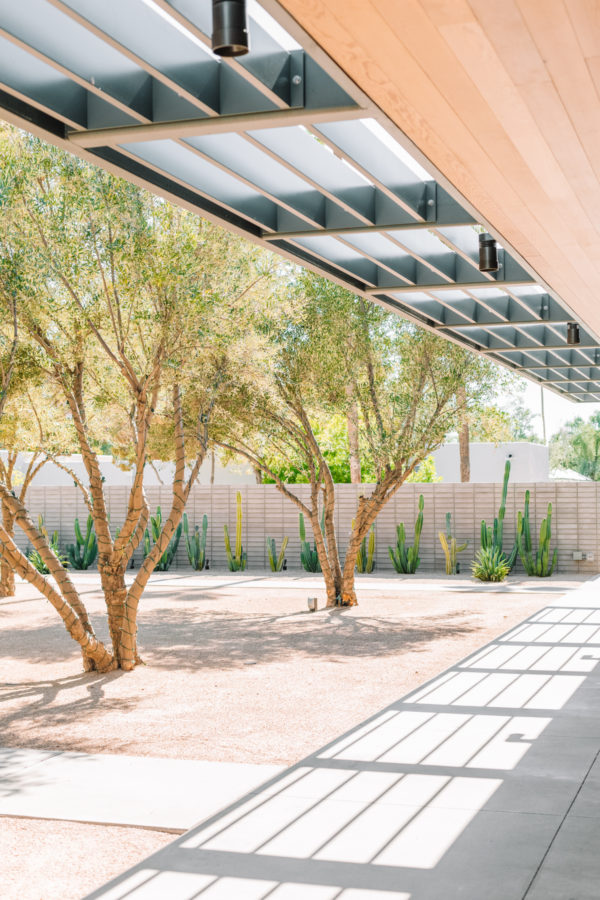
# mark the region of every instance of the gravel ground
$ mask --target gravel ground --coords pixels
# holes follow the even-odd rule
[[[482,588],[464,579],[380,579],[381,590],[363,590],[358,608],[307,613],[306,600],[314,580],[299,585],[279,578],[256,587],[251,577],[155,578],[141,604],[139,643],[146,665],[131,673],[83,674],[77,646],[70,640],[53,609],[24,583],[18,586],[17,597],[0,601],[0,745],[243,762],[292,764],[535,612],[575,583],[575,579],[546,581],[510,579],[506,590]],[[74,900],[172,839],[170,835],[142,830],[4,818],[0,822],[0,896],[5,900]],[[88,574],[80,584],[100,636],[105,634],[96,579]]]

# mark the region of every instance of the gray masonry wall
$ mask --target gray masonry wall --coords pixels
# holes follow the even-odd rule
[[[424,494],[424,523],[421,541],[421,571],[444,572],[444,556],[437,533],[445,528],[445,512],[451,512],[455,535],[460,542],[468,540],[470,545],[459,557],[463,572],[467,572],[474,553],[479,547],[480,522],[483,517],[491,525],[499,507],[502,486],[498,484],[411,484],[403,486],[382,510],[376,522],[376,572],[393,572],[387,545],[395,543],[396,523],[405,522],[408,542],[412,542],[419,495]],[[243,515],[243,544],[248,554],[248,569],[268,570],[266,536],[276,538],[278,549],[284,535],[289,538],[286,556],[288,570],[300,570],[297,508],[271,485],[226,486],[195,486],[191,494],[187,509],[190,525],[201,524],[203,513],[208,515],[207,551],[211,570],[227,567],[222,525],[228,523],[232,544],[235,538],[237,490],[241,491]],[[600,483],[539,482],[509,485],[505,526],[505,549],[510,549],[514,538],[517,509],[523,509],[525,489],[531,490],[530,510],[533,528],[537,534],[549,502],[553,503],[553,546],[559,546],[559,572],[590,575],[600,572],[600,531],[598,523]],[[88,514],[77,487],[40,487],[29,489],[28,506],[33,516],[43,515],[49,531],[58,530],[62,546],[74,541],[73,520],[77,515],[83,525]],[[337,502],[336,523],[338,543],[344,551],[358,495],[370,491],[369,485],[336,485]],[[125,518],[128,487],[114,486],[105,489],[112,525],[115,530]],[[152,513],[160,503],[165,517],[170,507],[171,496],[169,487],[149,487],[147,493]],[[183,568],[189,566],[183,535],[174,567]],[[573,550],[594,553],[594,561],[573,562]],[[303,498],[308,496],[308,485],[297,485],[292,488]],[[28,545],[19,532],[16,539],[22,548]],[[139,549],[134,560],[138,565],[140,560]],[[311,533],[307,520],[307,536]]]

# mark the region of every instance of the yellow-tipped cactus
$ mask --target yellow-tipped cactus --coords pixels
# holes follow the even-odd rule
[[[227,525],[224,525],[224,537],[229,569],[231,571],[241,571],[245,570],[247,562],[247,555],[242,546],[242,501],[241,494],[238,490],[236,498],[237,507],[236,524],[236,532],[235,555],[232,552],[228,529]]]
[[[459,545],[452,534],[451,521],[451,513],[446,513],[446,533],[440,531],[438,534],[441,545],[445,555],[446,563],[446,574],[451,575],[458,574],[459,566],[457,559],[457,554],[465,550],[468,544],[468,540]]]

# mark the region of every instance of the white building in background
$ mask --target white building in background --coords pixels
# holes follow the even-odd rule
[[[550,480],[549,459],[549,448],[545,445],[529,442],[504,442],[496,444],[485,442],[470,442],[470,482],[503,482],[506,459],[510,457],[511,465],[510,479],[512,483],[527,482],[541,482]],[[443,445],[433,453],[437,474],[447,483],[460,482],[459,443],[449,443]]]
[[[256,483],[255,475],[250,465],[243,462],[232,462],[224,467],[215,456],[213,469],[213,459],[210,453],[200,469],[198,484],[208,484],[213,483],[217,485],[239,485]],[[110,455],[98,455],[101,472],[108,486],[128,486],[132,483],[133,469],[118,465]],[[54,463],[49,460],[31,482],[31,486],[73,486],[73,480],[70,475]],[[146,466],[144,481],[146,486],[165,484],[169,486],[173,481],[174,463],[155,462]],[[87,474],[80,453],[67,456],[61,456],[57,459],[72,471],[84,484],[88,483]],[[19,454],[16,468],[22,472],[26,470],[30,454]],[[7,451],[0,451],[5,459]]]

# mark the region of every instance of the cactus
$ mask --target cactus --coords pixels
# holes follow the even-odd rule
[[[277,552],[275,539],[268,537],[266,539],[270,568],[272,572],[279,572],[283,569],[285,561],[285,552],[288,542],[288,537],[284,537],[279,555]]]
[[[317,548],[314,542],[311,550],[310,544],[306,539],[306,534],[304,517],[302,513],[299,514],[299,529],[301,545],[301,563],[304,570],[308,572],[321,572],[321,568],[318,556]],[[321,531],[324,532],[324,510],[321,519]]]
[[[446,575],[456,575],[458,571],[457,554],[465,550],[468,544],[468,540],[459,545],[452,534],[451,519],[451,512],[446,513],[446,535],[441,530],[438,536],[444,552],[446,560]]]
[[[555,548],[550,558],[551,527],[552,513],[552,503],[547,504],[547,517],[541,522],[539,541],[539,547],[534,557],[532,547],[529,512],[530,491],[526,489],[525,498],[525,506],[524,513],[518,512],[517,523],[517,542],[519,555],[528,576],[546,577],[552,575],[557,563],[558,552]]]
[[[50,549],[56,557],[60,565],[67,569],[69,560],[60,552],[58,531],[56,529],[50,537],[44,522],[43,514],[38,516],[38,529],[43,535],[48,543]],[[37,550],[30,548],[25,555],[37,571],[44,575],[49,574],[49,570],[40,554]]]
[[[503,528],[506,509],[507,490],[511,466],[510,460],[506,460],[501,503],[498,515],[494,520],[493,528],[487,525],[483,519],[481,523],[481,549],[484,550],[496,551],[505,558],[509,572],[515,564],[518,547],[516,541],[509,555],[503,552]]]
[[[151,534],[147,527],[144,534],[143,544],[144,558],[149,555],[153,547],[159,539],[162,531],[162,515],[161,508],[159,505],[155,516],[150,516],[150,522]],[[167,547],[163,553],[155,567],[155,571],[167,571],[170,567],[177,551],[181,536],[183,527],[181,521],[175,531]]]
[[[74,529],[76,545],[70,544],[66,547],[67,553],[71,566],[76,570],[87,570],[96,560],[98,549],[97,542],[94,530],[93,517],[89,514],[87,520],[86,532],[85,537],[83,536],[78,519],[76,518],[74,524]]]
[[[236,519],[236,533],[235,556],[232,552],[228,529],[227,525],[224,525],[224,536],[229,570],[233,572],[245,570],[247,562],[247,555],[242,546],[242,501],[241,494],[238,490],[236,497],[237,512]]]
[[[187,514],[183,515],[183,529],[185,536],[186,545],[188,557],[190,564],[194,570],[199,571],[203,570],[207,564],[206,551],[208,520],[206,513],[203,517],[202,524],[202,531],[196,525],[193,532],[190,536],[189,530],[189,526]]]
[[[406,546],[406,537],[404,524],[400,523],[397,527],[397,542],[396,547],[388,547],[390,557],[395,569],[397,573],[404,574],[414,574],[420,564],[419,549],[420,538],[422,530],[423,520],[424,498],[422,493],[419,498],[418,508],[419,510],[415,524],[414,533],[414,544],[411,548]]]
[[[362,541],[357,554],[356,568],[359,573],[371,573],[374,569],[375,564],[374,560],[375,540],[374,526],[372,526],[369,534],[368,545],[366,536]],[[355,521],[352,519],[352,529],[354,529]]]

